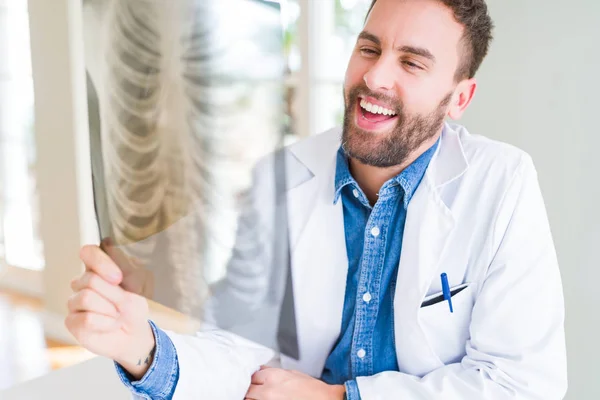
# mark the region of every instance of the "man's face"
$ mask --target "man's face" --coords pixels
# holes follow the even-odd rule
[[[440,132],[456,87],[455,74],[462,51],[461,39],[464,29],[454,18],[451,10],[436,0],[378,0],[373,9],[357,42],[347,69],[344,87],[345,111],[343,146],[349,156],[365,164],[380,167],[387,167],[403,164],[411,153]]]

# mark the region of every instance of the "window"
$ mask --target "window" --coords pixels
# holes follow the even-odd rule
[[[42,244],[37,229],[37,215],[36,186],[34,170],[35,158],[35,139],[33,126],[34,110],[33,87],[31,69],[27,1],[23,0],[0,1],[0,89],[0,260],[9,265],[34,270],[42,270],[44,265]]]
[[[290,114],[290,131],[300,136],[318,133],[342,123],[343,119],[343,81],[347,64],[355,44],[356,37],[361,30],[371,0],[326,0],[322,1],[304,0],[282,0],[282,17],[284,28],[284,41],[287,66],[288,113]],[[301,94],[303,88],[307,88],[309,93],[304,99],[308,103],[303,108]],[[307,120],[312,122],[303,129],[298,122]]]

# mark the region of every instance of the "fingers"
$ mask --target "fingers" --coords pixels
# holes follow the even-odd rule
[[[258,371],[254,373],[251,378],[251,383],[257,385],[261,385],[265,384],[266,380],[266,374],[262,373],[262,371]]]
[[[65,320],[65,324],[69,330],[74,334],[77,340],[83,343],[86,338],[82,335],[93,333],[99,333],[113,331],[118,323],[114,318],[90,312],[78,312],[76,313],[70,313]]]
[[[122,279],[122,272],[114,261],[103,251],[98,246],[92,245],[85,245],[80,252],[80,259],[84,262],[86,269],[95,273],[108,282],[116,285],[120,283]]]
[[[281,393],[277,391],[277,387],[290,378],[290,374],[295,374],[295,372],[273,367],[263,365],[260,369],[251,376],[251,384],[245,396],[245,400],[265,400],[279,398],[289,398],[287,397],[281,397]]]
[[[86,289],[90,289],[94,291],[111,303],[112,303],[117,310],[121,307],[124,301],[126,294],[125,290],[117,285],[110,283],[103,279],[97,274],[91,271],[87,271],[81,276],[71,281],[71,287],[74,292],[78,292]]]
[[[67,302],[70,313],[89,312],[112,318],[113,320],[119,317],[119,313],[115,305],[93,290],[88,288],[85,288],[75,293],[69,298]]]
[[[271,375],[275,374],[279,369],[264,365],[262,365],[259,370],[255,372],[252,376],[251,381],[251,383],[259,385],[263,385],[266,381],[268,376]]]

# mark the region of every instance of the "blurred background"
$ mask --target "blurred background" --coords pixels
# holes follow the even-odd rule
[[[173,184],[160,203],[161,213],[176,221],[191,209],[200,210],[193,220],[203,228],[205,242],[187,238],[199,247],[179,249],[182,254],[201,254],[191,266],[178,261],[160,277],[163,291],[151,305],[156,320],[173,330],[193,331],[196,324],[177,311],[191,310],[185,299],[222,275],[233,237],[239,196],[249,184],[250,166],[265,152],[340,124],[343,116],[342,84],[349,56],[371,0],[221,0],[193,2],[189,14],[164,14],[168,1],[151,0],[0,0],[0,390],[94,356],[77,347],[63,325],[70,279],[82,271],[77,252],[81,244],[99,242],[91,171],[99,165],[106,177],[107,208],[113,213],[135,194],[135,187],[121,185],[127,165],[118,168],[120,160],[137,160],[122,148],[129,134],[145,130],[159,148],[168,147],[167,158],[151,158],[161,178]],[[600,315],[595,283],[600,282],[600,269],[595,250],[600,238],[599,183],[600,159],[595,153],[600,141],[595,131],[600,89],[600,52],[596,42],[600,35],[600,3],[593,0],[551,1],[487,0],[496,26],[494,44],[478,75],[479,90],[463,121],[470,131],[514,144],[531,153],[538,169],[561,265],[567,308],[567,337],[570,387],[567,399],[599,399]],[[126,217],[114,236],[140,244],[170,223],[163,220],[141,226]],[[191,284],[180,277],[200,271],[202,277]],[[143,257],[148,247],[130,249],[134,255]],[[153,70],[167,71],[152,80]],[[220,117],[207,125],[207,115]],[[143,211],[149,205],[138,202]]]

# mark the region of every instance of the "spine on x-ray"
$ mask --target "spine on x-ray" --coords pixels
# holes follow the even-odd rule
[[[210,1],[119,0],[111,2],[106,29],[106,68],[103,79],[107,87],[104,117],[107,127],[104,140],[110,214],[114,225],[114,239],[119,244],[136,244],[123,247],[145,263],[153,263],[152,258],[168,259],[168,265],[153,267],[172,269],[173,280],[179,301],[175,308],[194,315],[206,293],[202,272],[206,194],[210,189],[211,176],[210,163],[211,138],[214,134],[210,121],[212,109],[209,77],[212,68],[210,30],[205,21],[210,21]],[[161,243],[167,243],[169,247],[156,247]]]

